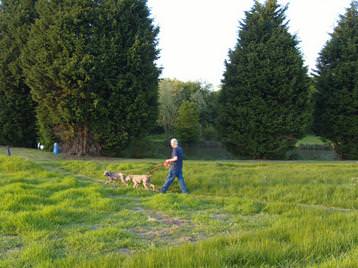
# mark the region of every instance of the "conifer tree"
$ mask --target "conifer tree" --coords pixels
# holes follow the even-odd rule
[[[240,24],[238,40],[235,49],[229,52],[229,59],[226,63],[222,89],[219,98],[219,131],[228,149],[238,155],[253,158],[283,158],[287,150],[293,147],[298,139],[304,134],[310,119],[309,107],[310,97],[308,86],[309,82],[306,68],[303,63],[302,56],[298,48],[297,38],[289,33],[285,14],[287,6],[282,7],[274,0],[267,0],[263,5],[256,0],[251,10],[246,13],[246,17]]]
[[[26,71],[27,82],[31,86],[33,98],[37,101],[37,117],[42,138],[53,139],[46,142],[52,142],[54,138],[60,142],[64,151],[80,155],[95,152],[115,153],[122,149],[131,139],[145,135],[155,123],[157,112],[157,89],[159,70],[154,62],[158,58],[157,41],[158,28],[154,26],[145,0],[106,0],[102,1],[76,0],[53,1],[39,0],[37,7],[39,18],[32,28],[26,53],[23,58],[23,65]]]
[[[34,106],[30,93],[30,89],[25,82],[24,74],[20,64],[20,57],[24,46],[28,39],[30,25],[32,24],[36,16],[34,5],[35,1],[29,0],[2,0],[0,3],[0,144],[9,144],[15,146],[34,146],[36,143],[36,130]]]
[[[314,116],[314,130],[320,135],[331,140],[334,144],[338,153],[345,159],[358,159],[358,59],[358,5],[357,1],[353,1],[344,15],[340,17],[339,23],[332,34],[330,39],[322,50],[319,57],[317,67],[316,87],[317,91],[315,96],[316,102]]]

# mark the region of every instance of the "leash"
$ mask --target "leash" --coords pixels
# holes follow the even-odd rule
[[[163,166],[163,163],[159,163],[157,164],[150,170],[148,174],[151,175],[153,175],[154,172],[159,169]]]

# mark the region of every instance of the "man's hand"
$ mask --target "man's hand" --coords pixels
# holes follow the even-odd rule
[[[167,168],[170,166],[170,162],[167,160],[166,159],[163,163],[163,166]]]
[[[174,162],[177,161],[178,157],[176,156],[172,157],[174,158],[166,159],[163,164],[165,167],[169,167],[173,161]]]

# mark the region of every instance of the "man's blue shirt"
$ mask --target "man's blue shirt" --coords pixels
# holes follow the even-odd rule
[[[173,163],[172,170],[176,171],[182,171],[183,163],[183,159],[184,155],[183,150],[180,146],[175,147],[177,148],[173,148],[172,153],[172,157],[173,157],[177,156],[177,160]]]

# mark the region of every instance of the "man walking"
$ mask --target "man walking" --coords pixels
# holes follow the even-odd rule
[[[188,193],[188,192],[184,179],[182,170],[183,164],[183,149],[179,146],[178,145],[178,141],[175,138],[171,139],[170,144],[172,148],[172,155],[171,153],[172,158],[165,160],[164,164],[167,165],[171,165],[170,167],[168,176],[166,181],[162,187],[160,191],[160,192],[165,193],[168,189],[175,179],[177,176],[180,185],[181,191],[184,193]]]

